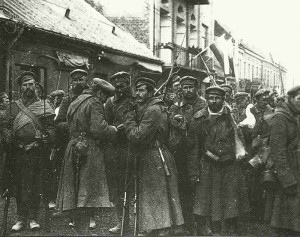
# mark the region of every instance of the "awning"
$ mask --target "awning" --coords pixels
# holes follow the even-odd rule
[[[89,68],[89,61],[87,57],[73,54],[70,54],[62,52],[57,51],[56,54],[57,52],[58,59],[63,65],[77,68],[78,67],[86,67],[88,70]]]
[[[135,65],[140,66],[151,71],[160,72],[161,74],[162,70],[162,65],[158,63],[156,64],[143,61],[137,59],[131,58],[127,56],[118,55],[107,53],[106,53],[102,56],[99,57],[103,57],[116,64],[127,66]]]

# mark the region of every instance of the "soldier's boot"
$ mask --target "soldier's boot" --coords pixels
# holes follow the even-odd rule
[[[114,227],[109,229],[109,232],[115,234],[120,234],[121,232],[121,223],[119,223]]]
[[[90,218],[89,227],[91,229],[95,229],[97,225],[95,219],[94,218]]]
[[[37,221],[33,220],[30,220],[29,224],[30,228],[30,230],[36,230],[40,229],[40,225]]]
[[[197,226],[197,235],[204,236],[212,236],[213,234],[212,229],[211,231],[210,223],[208,217],[203,216],[195,215],[195,218]]]
[[[12,227],[12,231],[15,232],[21,231],[21,230],[25,228],[26,224],[24,221],[18,220]]]

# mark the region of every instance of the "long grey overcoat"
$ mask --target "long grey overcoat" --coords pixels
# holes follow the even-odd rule
[[[249,211],[249,204],[247,192],[245,184],[245,180],[240,163],[235,158],[235,148],[234,131],[229,119],[229,110],[226,106],[218,116],[209,114],[208,107],[206,107],[195,114],[191,123],[188,135],[188,139],[191,144],[192,149],[188,161],[188,167],[189,177],[198,176],[200,179],[195,188],[195,196],[193,213],[197,215],[211,217],[213,221],[219,221],[240,216]],[[219,157],[219,161],[214,161],[204,154],[208,151]]]
[[[299,125],[299,116],[289,103],[283,103],[281,107],[276,108],[274,117],[272,119],[271,124],[270,147],[270,159],[273,161],[278,179],[278,189],[276,190],[272,215],[271,216],[271,226],[280,228],[284,228],[300,232],[300,155],[299,150],[300,146]],[[297,185],[297,194],[293,196],[285,195],[283,189],[294,185]]]
[[[105,147],[108,141],[113,138],[115,131],[112,127],[108,125],[105,119],[104,109],[102,104],[97,97],[90,97],[89,91],[86,91],[72,102],[68,110],[68,115],[67,115],[70,131],[70,140],[65,153],[63,164],[61,172],[57,200],[57,206],[60,211],[72,210],[78,207],[111,207],[111,204],[109,200],[109,194],[106,173],[104,158],[105,154]],[[75,175],[76,175],[74,162],[74,146],[79,132],[85,132],[88,146],[87,151],[87,159],[80,169],[79,176],[79,183],[78,194],[76,198],[75,179]]]
[[[129,140],[135,148],[135,154],[137,158],[138,164],[139,185],[138,186],[138,209],[139,231],[145,231],[167,228],[173,225],[183,225],[183,219],[178,190],[176,165],[173,157],[164,144],[168,128],[167,113],[163,111],[162,102],[156,98],[151,98],[137,113],[133,111],[127,114],[125,126],[126,132]],[[166,162],[171,175],[167,177],[164,170],[158,148],[155,144],[155,140],[159,140],[161,144],[162,153]]]

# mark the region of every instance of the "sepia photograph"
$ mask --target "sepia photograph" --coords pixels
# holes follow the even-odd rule
[[[300,74],[297,56],[300,52],[299,0],[29,0],[0,0],[0,236],[251,236],[300,236]]]

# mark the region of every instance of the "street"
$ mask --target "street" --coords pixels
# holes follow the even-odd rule
[[[11,226],[15,223],[16,219],[16,203],[14,198],[12,198],[9,210],[8,225],[8,234],[11,236],[84,236],[114,236],[107,230],[117,224],[117,218],[116,213],[114,208],[109,209],[101,210],[97,213],[97,226],[95,230],[89,230],[88,225],[88,219],[84,217],[83,213],[78,213],[76,222],[77,224],[76,228],[68,228],[68,220],[65,216],[53,218],[52,216],[51,225],[51,232],[46,232],[44,229],[44,213],[45,212],[41,211],[39,218],[41,226],[41,229],[37,231],[30,231],[28,227],[23,231],[16,233],[10,233]],[[274,236],[274,232],[269,228],[263,225],[253,223],[241,222],[240,227],[240,235],[249,236]],[[3,199],[0,199],[1,216],[0,217],[1,224],[2,224],[4,201],[3,203]],[[132,231],[126,234],[130,237],[133,233]],[[42,206],[41,210],[43,210]],[[132,216],[131,221],[132,223]]]

